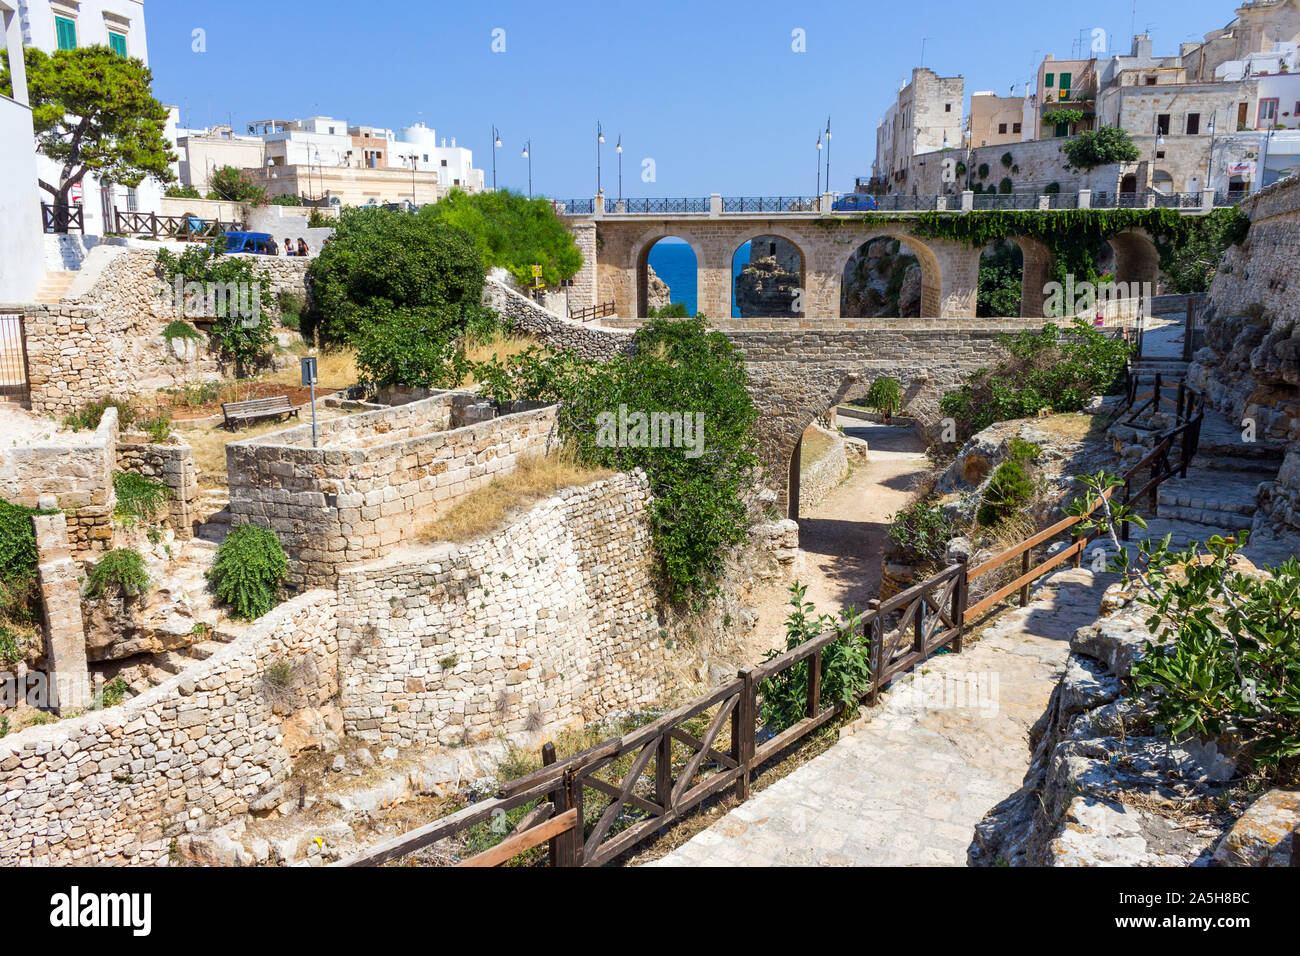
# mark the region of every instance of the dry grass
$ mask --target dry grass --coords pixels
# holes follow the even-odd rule
[[[350,347],[317,352],[317,390],[332,391],[346,388],[356,383],[358,379],[355,350]],[[267,373],[259,377],[261,381],[284,385],[301,385],[301,371],[298,363],[292,363],[286,368]],[[289,350],[299,357],[314,354],[305,343],[299,343]]]
[[[801,447],[800,471],[805,471],[828,454],[834,443],[834,439],[819,428],[810,427],[803,433]]]
[[[1077,441],[1104,442],[1106,415],[1072,412],[1049,415],[1035,422],[1036,427],[1067,440]]]
[[[287,423],[283,421],[271,421],[245,426],[234,432],[228,431],[219,425],[195,429],[185,429],[178,432],[180,438],[189,444],[193,451],[195,464],[200,471],[199,481],[201,489],[226,485],[226,447],[229,442],[244,440],[295,426],[301,422],[291,418]],[[310,422],[309,411],[305,421]]]
[[[483,535],[502,527],[511,512],[527,507],[566,488],[580,486],[611,477],[614,472],[581,464],[565,449],[546,456],[537,455],[521,457],[514,471],[469,494],[423,530],[421,537],[426,542],[452,541],[459,542]]]

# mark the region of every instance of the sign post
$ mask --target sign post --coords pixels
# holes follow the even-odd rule
[[[317,430],[317,422],[315,404],[315,386],[317,378],[317,358],[313,356],[306,356],[301,359],[302,384],[311,388],[312,439],[314,448],[318,447]]]

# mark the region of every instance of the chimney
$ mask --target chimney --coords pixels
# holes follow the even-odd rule
[[[1153,46],[1151,38],[1149,34],[1138,34],[1133,37],[1131,56],[1138,57],[1151,58],[1153,54]]]

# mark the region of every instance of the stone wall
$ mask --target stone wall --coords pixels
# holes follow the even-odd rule
[[[825,499],[828,494],[843,481],[850,471],[844,436],[835,431],[822,428],[814,424],[812,428],[821,433],[831,444],[826,453],[802,470],[800,477],[800,508],[813,506]]]
[[[659,625],[653,580],[647,480],[639,472],[564,491],[536,506],[507,529],[467,544],[438,546],[419,555],[340,573],[338,586],[343,709],[346,731],[376,743],[456,745],[594,720],[657,700],[667,689],[664,640]]]
[[[500,282],[489,280],[484,288],[484,304],[498,312],[505,322],[520,331],[537,337],[556,349],[571,349],[582,358],[605,361],[632,348],[633,336],[631,332],[622,332],[573,321],[549,311]]]
[[[0,865],[149,864],[166,860],[171,838],[231,820],[255,807],[272,808],[282,799],[279,788],[289,771],[289,758],[282,744],[281,724],[296,711],[323,704],[338,693],[335,593],[315,590],[276,608],[209,659],[120,706],[0,737]]]
[[[480,401],[476,396],[449,393],[398,407],[354,415],[320,423],[320,447],[312,448],[310,424],[226,445],[232,524],[252,523],[273,529],[292,558],[286,584],[290,590],[333,584],[340,568],[383,556],[402,543],[417,537],[423,526],[470,492],[513,470],[521,455],[547,453],[555,441],[556,407],[540,408],[461,427],[465,405]]]
[[[112,480],[118,431],[118,412],[109,406],[95,432],[61,437],[41,445],[10,447],[0,446],[0,497],[28,507],[37,507],[43,498],[53,498],[57,508],[67,512],[68,531],[73,551],[78,557],[110,548],[112,535],[111,518],[115,502]]]
[[[168,502],[168,523],[178,538],[187,540],[193,537],[193,510],[199,494],[198,478],[191,447],[179,441],[175,444],[158,444],[145,442],[127,441],[116,445],[116,466],[118,471],[136,473],[159,479],[167,485],[171,492]]]

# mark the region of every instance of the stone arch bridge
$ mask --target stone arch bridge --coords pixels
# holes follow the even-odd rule
[[[844,272],[850,259],[863,244],[878,238],[895,238],[917,257],[922,273],[921,315],[938,318],[974,318],[976,309],[979,262],[983,250],[958,241],[923,237],[902,217],[885,220],[857,214],[733,214],[685,213],[671,216],[626,215],[566,218],[571,226],[595,226],[595,276],[588,281],[597,302],[613,302],[617,316],[646,316],[648,309],[648,255],[658,240],[674,237],[687,241],[696,256],[698,309],[712,321],[732,316],[733,257],[743,244],[762,235],[788,240],[801,257],[802,318],[840,319]],[[1154,282],[1158,273],[1158,252],[1151,236],[1141,229],[1127,229],[1108,239],[1115,255],[1117,282],[1126,283]],[[1051,251],[1033,238],[1010,236],[1023,253],[1021,316],[1042,316],[1045,286],[1050,280],[1054,264]]]

